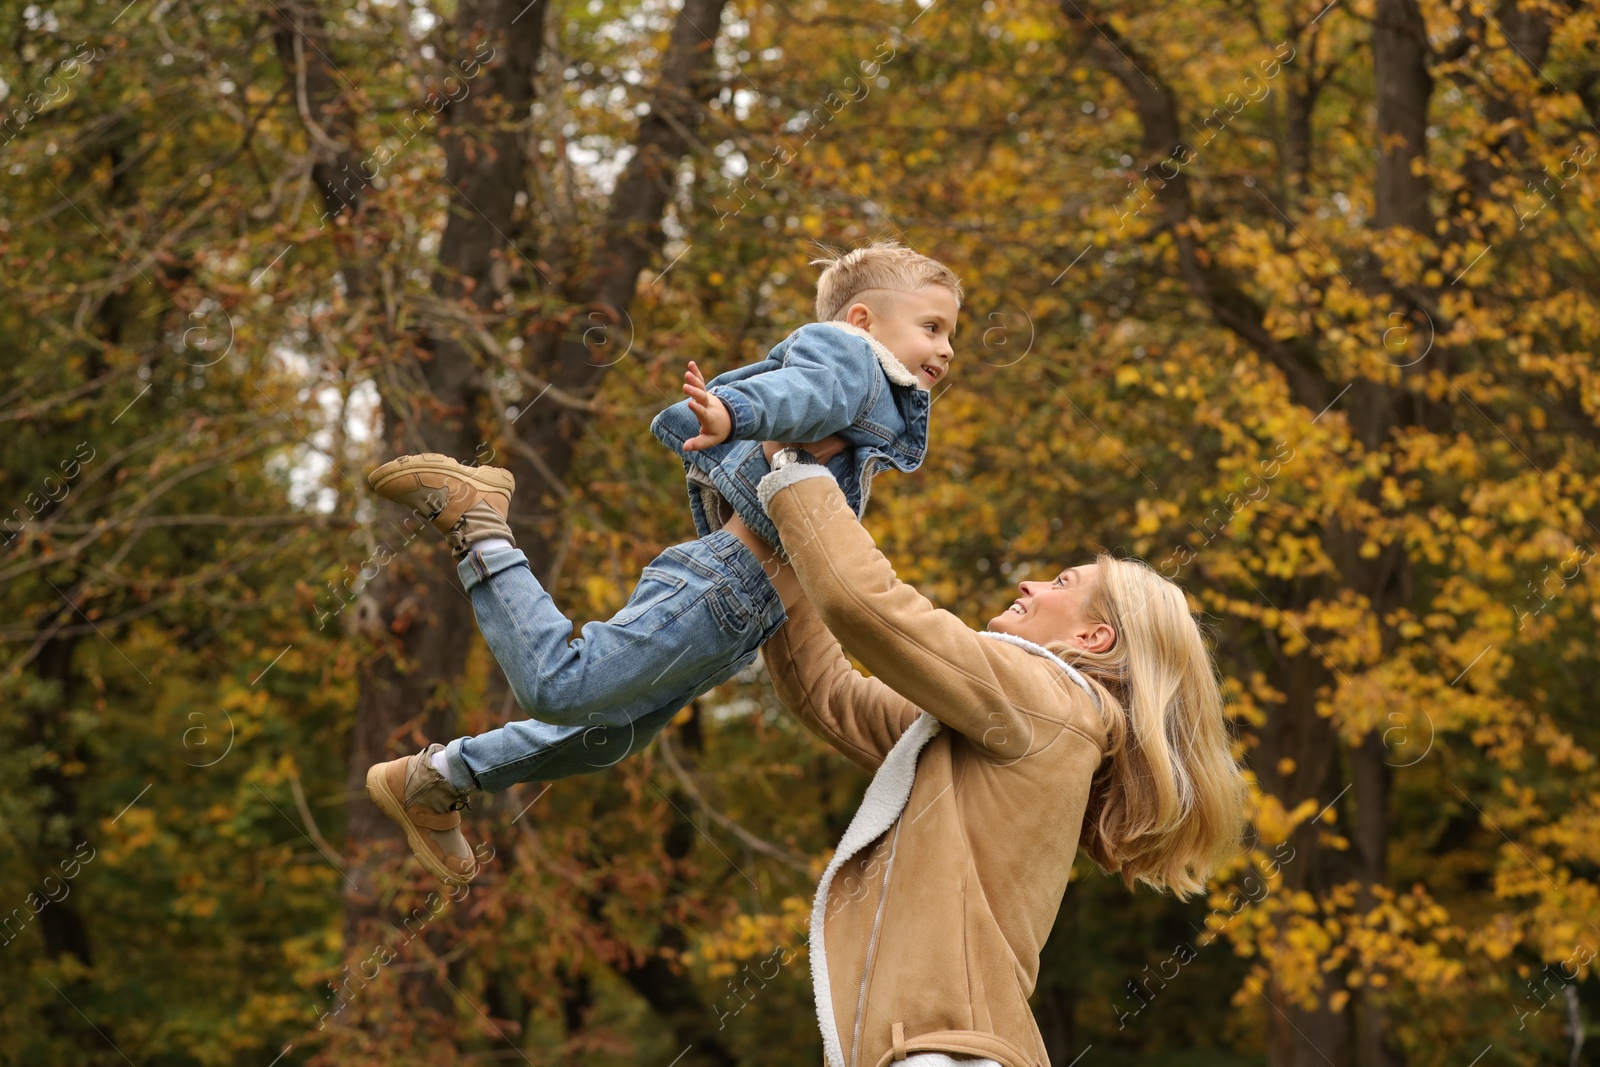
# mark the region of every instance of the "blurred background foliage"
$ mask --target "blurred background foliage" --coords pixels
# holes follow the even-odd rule
[[[578,622],[618,609],[645,561],[692,533],[678,464],[647,433],[691,357],[713,372],[753,360],[812,313],[815,247],[896,237],[955,266],[970,291],[922,470],[876,484],[868,524],[905,579],[976,627],[1005,605],[1011,584],[1106,549],[1147,559],[1184,585],[1214,642],[1256,796],[1251,849],[1202,902],[1134,894],[1081,859],[1044,959],[1034,1006],[1055,1063],[1300,1064],[1593,1063],[1600,840],[1593,704],[1600,387],[1595,379],[1600,32],[1594,7],[1560,0],[1123,3],[372,3],[74,0],[9,6],[3,14],[0,239],[4,448],[0,713],[0,1061],[19,1064],[814,1063],[820,1058],[803,937],[811,890],[866,781],[785,715],[757,668],[697,702],[647,751],[594,775],[482,798],[467,821],[496,859],[469,893],[446,898],[395,845],[358,786],[367,762],[520,715],[479,638],[439,541],[369,495],[364,472],[418,443],[517,470],[519,541]]]

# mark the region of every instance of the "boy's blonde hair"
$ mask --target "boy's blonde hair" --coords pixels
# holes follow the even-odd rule
[[[895,241],[879,241],[847,252],[822,246],[823,255],[811,261],[813,265],[825,265],[817,284],[816,317],[821,322],[839,320],[862,292],[875,289],[915,292],[931,285],[941,285],[950,290],[960,306],[964,295],[960,281],[950,268]]]
[[[1210,875],[1239,856],[1250,796],[1242,769],[1235,760],[1214,663],[1180,588],[1144,563],[1099,555],[1098,578],[1085,609],[1092,619],[1110,624],[1117,634],[1112,649],[1095,654],[1061,641],[1045,646],[1103,686],[1115,700],[1107,703],[1110,749],[1093,785],[1081,842],[1086,853],[1105,871],[1119,872],[1130,889],[1137,881],[1182,899],[1203,892]]]

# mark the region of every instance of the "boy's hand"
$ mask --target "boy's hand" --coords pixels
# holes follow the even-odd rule
[[[696,451],[725,442],[732,430],[732,417],[722,400],[707,391],[705,380],[694,361],[689,361],[683,391],[689,395],[689,406],[700,422],[701,433],[684,443],[684,451]]]

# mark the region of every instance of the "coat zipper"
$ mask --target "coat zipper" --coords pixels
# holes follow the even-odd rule
[[[871,968],[886,902],[887,885],[897,849],[897,843],[902,821],[897,819],[880,891],[880,898],[864,967],[858,1001],[852,1048],[851,1067],[858,1067],[861,1035],[864,1018],[864,1008]]]

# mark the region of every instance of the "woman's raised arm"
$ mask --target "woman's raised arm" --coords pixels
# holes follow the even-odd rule
[[[813,731],[853,761],[871,770],[878,766],[901,735],[918,718],[919,708],[877,679],[864,676],[850,664],[835,636],[827,629],[803,592],[785,598],[786,622],[763,648],[763,658],[773,685],[784,705]]]
[[[935,607],[913,587],[901,582],[850,508],[836,481],[823,466],[794,465],[765,477],[760,486],[760,498],[777,527],[791,565],[815,612],[840,643],[879,680],[915,706],[925,708],[995,757],[1016,760],[1053,742],[1063,726],[1096,740],[1071,711],[1074,701],[1089,698],[1057,665],[1006,642],[983,638],[953,614]]]

